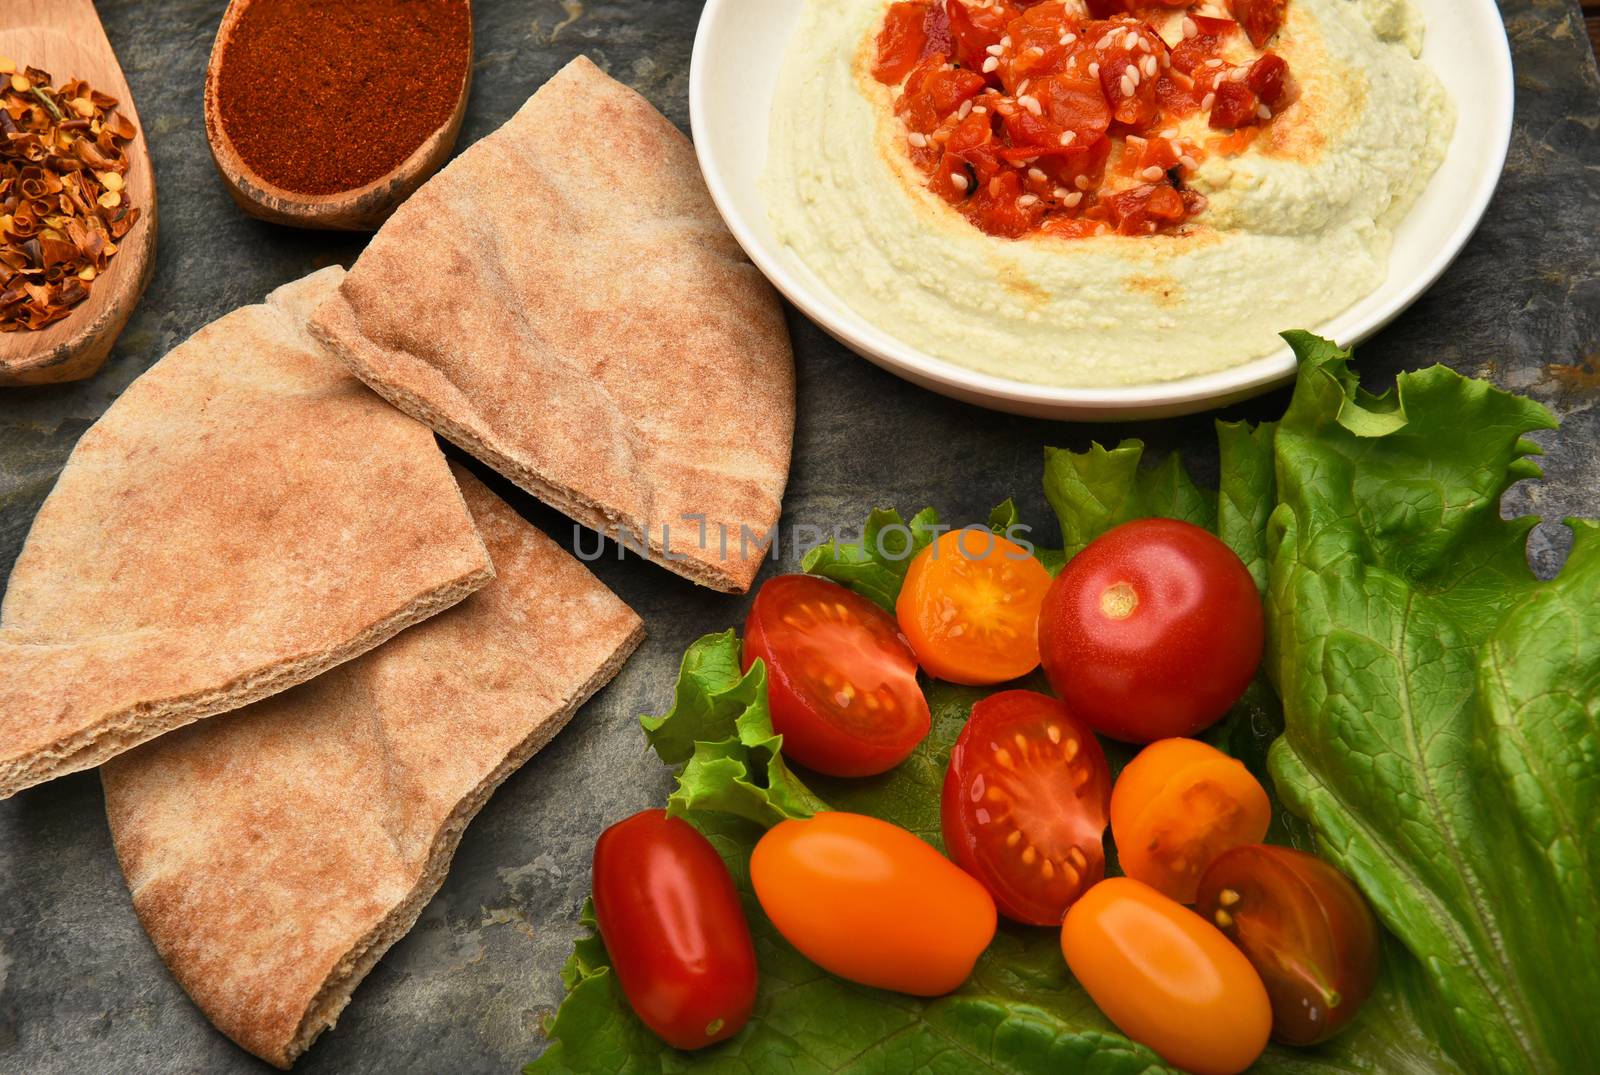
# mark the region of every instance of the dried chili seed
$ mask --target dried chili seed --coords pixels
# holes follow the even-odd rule
[[[50,74],[31,65],[19,72],[13,60],[0,57],[0,128],[0,331],[38,330],[63,319],[89,295],[91,283],[103,273],[121,238],[139,220],[140,210],[126,203],[127,144],[138,133],[130,120],[115,111],[118,101],[75,79],[53,88]]]

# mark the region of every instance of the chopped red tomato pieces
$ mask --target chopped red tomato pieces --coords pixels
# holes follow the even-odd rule
[[[1187,119],[1209,111],[1209,126],[1228,130],[1261,125],[1292,98],[1287,62],[1268,52],[1240,68],[1222,58],[1222,40],[1241,28],[1252,35],[1264,25],[1281,26],[1285,0],[1234,0],[1234,19],[1195,14],[1196,0],[1088,0],[1086,6],[1059,0],[902,0],[888,5],[876,40],[875,77],[897,89],[894,107],[907,132],[907,153],[934,192],[988,234],[1011,238],[1037,233],[1073,238],[1107,232],[1135,235],[1178,231],[1205,207],[1205,199],[1183,185],[1206,154],[1195,134],[1178,129]],[[1214,151],[1240,139],[1205,140]]]
[[[1287,0],[1233,0],[1233,13],[1254,46],[1259,49],[1281,30],[1287,6]]]

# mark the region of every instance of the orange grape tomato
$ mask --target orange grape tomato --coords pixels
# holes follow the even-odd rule
[[[1004,682],[1027,674],[1039,664],[1037,629],[1040,607],[1052,581],[1047,571],[1025,548],[986,529],[969,528],[946,533],[921,551],[910,564],[896,606],[896,616],[923,669],[931,675],[954,683],[981,685]]]
[[[1110,806],[1112,835],[1124,873],[1183,903],[1193,903],[1201,875],[1216,857],[1230,848],[1262,841],[1271,822],[1271,804],[1263,787],[1241,762],[1198,740],[1180,738],[1157,741],[1144,749],[1122,770],[1113,789]]]
[[[860,984],[923,996],[943,995],[961,985],[993,937],[997,920],[995,904],[982,885],[912,833],[880,819],[832,810],[805,820],[786,820],[768,831],[758,842],[750,861],[752,883],[763,911],[786,940],[823,969]]]
[[[1312,855],[1289,848],[1258,844],[1234,848],[1215,859],[1202,878],[1195,907],[1241,949],[1263,979],[1273,1008],[1273,1038],[1290,1045],[1309,1045],[1328,1039],[1347,1026],[1371,994],[1380,968],[1379,932],[1373,913],[1353,883],[1338,869]]]
[[[1260,977],[1238,948],[1205,919],[1139,881],[1121,876],[1101,881],[1068,910],[1062,926],[1061,947],[1070,969],[1103,1012],[1126,1036],[1154,1050],[1168,1063],[1199,1075],[1233,1075],[1250,1066],[1265,1048],[1273,1020],[1269,1000]]]

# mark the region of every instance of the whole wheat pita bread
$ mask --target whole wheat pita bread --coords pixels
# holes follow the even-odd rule
[[[0,798],[63,773],[81,770],[191,721],[245,705],[310,678],[462,599],[494,576],[488,555],[431,432],[367,390],[304,332],[308,310],[334,290],[343,272],[332,267],[280,288],[262,304],[237,310],[202,329],[139,377],[80,440],[33,525],[0,608]]]
[[[499,570],[497,580],[452,609],[408,630],[370,654],[227,718],[190,727],[115,759],[101,770],[112,834],[137,913],[166,964],[212,1022],[242,1047],[278,1066],[288,1067],[341,1012],[355,987],[390,946],[408,931],[441,883],[464,828],[497,786],[559,730],[581,703],[612,677],[643,636],[639,619],[582,565],[462,471],[463,489]]]
[[[525,489],[584,524],[639,547],[647,537],[650,558],[699,583],[729,592],[747,591],[769,543],[787,478],[794,420],[794,362],[776,294],[744,256],[716,213],[687,140],[646,101],[580,56],[551,79],[505,125],[467,150],[404,203],[368,245],[334,297],[315,314],[312,330],[377,391]]]

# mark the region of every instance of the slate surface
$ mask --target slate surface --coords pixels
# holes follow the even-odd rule
[[[540,1019],[561,996],[557,972],[575,932],[594,838],[606,824],[665,797],[667,772],[646,753],[634,716],[666,707],[679,653],[695,636],[741,621],[746,601],[705,593],[641,561],[607,559],[597,572],[645,618],[651,635],[641,652],[557,741],[503,787],[467,832],[444,890],[357,992],[341,1021],[298,1066],[299,1071],[509,1071],[541,1049]],[[1373,387],[1434,360],[1539,398],[1567,421],[1547,443],[1546,483],[1514,490],[1512,508],[1555,518],[1600,507],[1600,86],[1576,0],[1502,0],[1517,67],[1517,125],[1506,176],[1485,224],[1451,272],[1407,314],[1362,350],[1361,371]],[[157,276],[104,372],[81,386],[0,392],[0,571],[8,573],[33,516],[78,436],[136,375],[203,324],[318,266],[352,260],[362,239],[287,231],[244,219],[223,193],[205,149],[200,89],[220,2],[105,0],[98,6],[148,126],[162,201]],[[64,779],[0,803],[0,1072],[208,1072],[268,1070],[213,1031],[163,969],[133,916],[104,825],[98,779],[92,772]],[[957,404],[906,386],[847,353],[798,316],[790,316],[798,358],[800,421],[785,524],[855,525],[873,505],[938,506],[948,519],[981,520],[995,500],[1015,494],[1027,520],[1049,519],[1039,488],[1040,448],[1141,435],[1156,449],[1184,449],[1198,477],[1215,471],[1211,417],[1103,428],[1019,420]],[[636,87],[685,129],[688,58],[700,5],[692,0],[477,0],[478,63],[462,146],[492,130],[557,68],[580,51]],[[1549,526],[1536,535],[1532,556],[1543,572],[1559,565],[1565,532]],[[572,543],[572,524],[520,496],[514,501],[559,540]],[[1276,418],[1285,402],[1281,393],[1232,410],[1228,417]],[[783,568],[798,557],[786,540]]]

